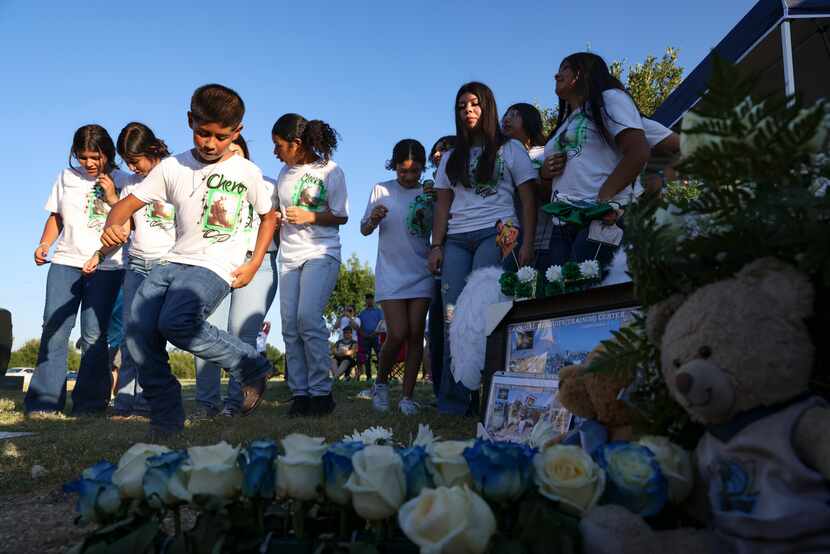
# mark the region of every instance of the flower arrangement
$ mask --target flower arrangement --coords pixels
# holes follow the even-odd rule
[[[557,444],[546,428],[535,429],[530,444],[484,440],[444,441],[437,439],[427,425],[421,425],[417,436],[408,446],[393,442],[390,430],[376,427],[327,445],[323,439],[293,433],[279,441],[257,440],[242,448],[223,443],[174,451],[160,445],[136,444],[124,453],[117,465],[103,461],[84,471],[80,479],[67,484],[64,490],[78,494],[79,522],[99,525],[74,552],[116,552],[127,545],[139,552],[158,544],[169,544],[170,552],[190,552],[198,544],[222,544],[221,551],[250,551],[269,552],[351,547],[360,543],[388,552],[482,552],[498,550],[498,544],[516,542],[549,551],[580,544],[579,518],[598,503],[615,502],[645,515],[657,514],[670,496],[687,496],[691,477],[688,454],[661,437],[645,437],[642,443],[611,443],[595,449],[593,457],[579,446]],[[179,514],[184,505],[200,514],[193,529],[182,531]],[[161,529],[161,522],[168,513],[174,514],[175,536],[169,538]],[[671,482],[680,483],[673,495]]]
[[[600,282],[602,274],[601,266],[597,260],[586,260],[580,263],[574,262],[568,262],[562,266],[557,265],[549,266],[545,273],[544,294],[548,296],[585,289]]]

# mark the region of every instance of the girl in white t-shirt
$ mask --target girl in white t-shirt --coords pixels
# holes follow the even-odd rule
[[[396,144],[387,168],[396,172],[396,179],[376,184],[373,188],[361,222],[361,233],[366,237],[379,228],[378,251],[375,269],[376,281],[375,297],[380,304],[387,324],[387,336],[380,353],[378,377],[372,391],[373,407],[378,411],[388,411],[388,385],[389,373],[396,362],[402,346],[407,347],[403,393],[398,409],[406,415],[414,415],[419,407],[412,398],[423,355],[424,327],[435,281],[427,267],[428,239],[431,228],[432,201],[423,190],[420,180],[426,164],[426,154],[423,145],[413,139],[404,139]]]
[[[47,279],[43,327],[37,365],[24,401],[25,412],[60,412],[64,408],[66,393],[66,373],[69,337],[80,307],[82,354],[76,385],[72,393],[73,414],[100,413],[106,409],[110,398],[111,378],[108,356],[107,331],[114,303],[124,275],[121,248],[106,255],[100,251],[100,234],[110,209],[118,200],[120,190],[128,176],[117,169],[114,144],[106,130],[98,125],[85,125],[77,130],[73,138],[68,169],[62,170],[55,181],[45,207],[49,214],[39,243],[34,253],[35,263],[39,266],[51,262]],[[99,271],[86,277],[81,268],[95,252],[100,259]],[[51,260],[46,258],[53,242],[56,248]],[[79,162],[80,167],[73,166],[73,158]]]
[[[616,246],[607,242],[597,242],[589,239],[589,233],[608,236],[616,234],[619,239],[620,231],[608,228],[617,224],[625,206],[635,198],[639,188],[638,178],[649,157],[649,147],[646,141],[641,115],[635,103],[619,81],[611,75],[603,59],[592,53],[575,53],[563,60],[555,77],[557,94],[560,100],[557,124],[545,148],[545,160],[540,173],[544,184],[551,183],[552,199],[582,206],[592,206],[598,203],[610,203],[615,209],[591,227],[555,221],[548,253],[541,266],[561,265],[569,261],[579,262],[596,258],[604,268],[610,264]]]
[[[336,284],[339,273],[340,251],[339,227],[348,221],[348,205],[345,179],[342,169],[330,158],[337,145],[337,133],[327,124],[318,120],[309,121],[297,114],[285,114],[278,119],[271,130],[275,154],[285,164],[277,179],[275,205],[280,209],[280,304],[283,336],[286,349],[286,378],[293,397],[289,416],[326,415],[334,409],[329,354],[329,332],[323,318],[323,311]]]
[[[546,141],[543,131],[543,122],[539,110],[533,105],[526,103],[517,103],[507,109],[502,119],[502,130],[505,135],[520,142],[527,150],[533,166],[538,172],[542,165],[544,158],[544,146]],[[547,250],[550,242],[552,224],[551,218],[541,209],[549,200],[549,190],[546,196],[542,191],[542,187],[538,186],[535,189],[535,196],[537,203],[537,218],[534,244],[535,258],[537,262]]]
[[[266,315],[274,300],[277,290],[277,244],[272,240],[265,257],[253,279],[244,287],[232,289],[230,293],[208,318],[208,322],[220,329],[224,329],[252,346],[257,347],[257,337],[262,329]],[[221,368],[217,365],[203,360],[195,355],[194,360],[196,371],[196,393],[195,400],[206,415],[214,415],[218,413],[228,418],[240,414],[243,400],[241,384],[233,375],[229,376],[226,396],[223,403],[221,396]],[[248,204],[243,210],[246,214],[245,223],[239,232],[245,234],[248,247],[245,262],[250,261],[255,247],[260,221],[252,205]],[[247,144],[241,134],[228,148],[238,155],[250,160]],[[273,198],[273,182],[264,177],[272,198]]]
[[[437,196],[429,258],[429,269],[435,273],[441,271],[444,296],[444,317],[447,328],[456,301],[464,286],[468,275],[477,268],[501,264],[501,252],[495,241],[497,223],[510,221],[519,227],[513,199],[518,192],[521,202],[521,226],[524,230],[525,239],[518,253],[519,265],[532,264],[536,214],[534,187],[538,176],[524,147],[501,133],[495,99],[491,90],[483,83],[471,82],[460,87],[455,99],[456,147],[442,157],[436,176]],[[438,406],[442,413],[465,414],[470,405],[470,391],[454,381],[450,368],[450,350],[448,342],[444,349],[444,368]]]

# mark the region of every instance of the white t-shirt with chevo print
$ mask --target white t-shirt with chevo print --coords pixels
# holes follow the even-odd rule
[[[175,208],[172,204],[156,200],[139,209],[133,216],[133,234],[129,244],[128,255],[146,260],[158,260],[167,254],[175,244],[176,236]],[[132,194],[136,187],[142,182],[143,178],[134,174],[127,185],[122,189],[121,194],[122,199]]]
[[[282,270],[292,269],[302,266],[307,260],[329,256],[341,261],[341,246],[338,226],[328,226],[309,224],[292,224],[285,221],[286,208],[295,207],[314,212],[324,212],[329,211],[336,216],[348,217],[348,199],[344,173],[336,163],[330,160],[326,162],[284,166],[277,177],[276,199],[274,203],[281,210],[283,219],[280,231],[279,259]]]
[[[453,186],[446,173],[446,165],[455,150],[450,150],[442,157],[435,177],[435,188],[452,190],[454,194],[450,210],[450,218],[448,224],[448,234],[454,234],[474,231],[495,226],[498,220],[515,222],[516,227],[520,225],[514,206],[514,196],[518,185],[538,178],[538,171],[534,168],[527,151],[518,140],[510,139],[499,148],[494,168],[494,174],[490,181],[480,183],[475,180],[474,175],[482,149],[478,147],[471,147],[469,167],[471,186],[466,188],[461,182]]]
[[[195,158],[191,150],[162,160],[131,193],[145,204],[158,201],[171,203],[176,209],[176,243],[163,260],[210,269],[230,284],[233,280],[231,273],[244,263],[247,246],[246,237],[242,230],[248,204],[253,205],[256,214],[266,214],[272,209],[271,198],[260,169],[256,165],[240,156],[233,156],[217,163],[205,164]]]
[[[376,280],[375,297],[376,301],[423,298],[433,298],[434,278],[427,268],[428,249],[428,232],[424,233],[423,224],[418,224],[423,217],[416,208],[415,200],[417,196],[423,193],[423,187],[405,188],[396,179],[376,184],[373,188],[361,222],[369,221],[372,211],[376,206],[381,205],[387,208],[387,213],[378,226],[379,231],[377,261],[375,267]]]
[[[88,176],[83,170],[63,169],[55,180],[49,197],[44,207],[46,211],[60,215],[63,225],[63,229],[56,243],[52,263],[81,268],[101,246],[100,237],[111,207],[105,202],[103,189],[97,183],[95,178]],[[118,248],[106,256],[98,266],[99,270],[115,270],[123,268],[123,248]],[[116,169],[110,174],[117,191],[121,190],[130,179],[129,174]]]
[[[567,160],[562,174],[552,180],[553,195],[560,200],[571,201],[596,202],[600,188],[622,159],[622,154],[614,143],[614,138],[625,129],[643,129],[643,122],[638,110],[632,99],[622,90],[610,89],[603,92],[604,109],[603,114],[603,122],[610,136],[610,145],[602,136],[593,121],[579,108],[572,113],[545,146],[544,157],[563,152],[567,154]],[[632,201],[639,191],[638,181],[632,186],[628,186],[617,194],[612,200],[624,205]]]

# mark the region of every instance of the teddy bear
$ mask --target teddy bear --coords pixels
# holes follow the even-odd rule
[[[596,357],[604,350],[600,344],[591,351],[582,363],[563,367],[559,372],[559,384],[558,399],[561,405],[576,416],[600,422],[608,431],[610,440],[632,440],[633,413],[631,408],[619,399],[620,392],[633,381],[633,372],[597,373],[588,372],[588,368]]]
[[[806,275],[780,260],[765,257],[748,264],[734,276],[699,288],[686,298],[676,295],[650,308],[647,314],[647,333],[660,349],[662,375],[671,394],[693,419],[705,425],[707,430],[695,449],[697,497],[704,499],[706,530],[651,531],[641,518],[618,506],[602,506],[589,512],[581,523],[586,552],[657,552],[668,548],[675,554],[690,552],[830,552],[830,408],[825,400],[808,392],[808,384],[813,368],[813,347],[805,321],[812,313],[814,291]]]

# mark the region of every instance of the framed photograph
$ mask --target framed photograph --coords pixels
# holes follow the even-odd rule
[[[567,432],[571,423],[572,415],[560,405],[557,399],[558,380],[515,376],[500,373],[493,376],[485,418],[484,429],[489,438],[501,441],[526,442],[534,426],[540,421],[549,421],[562,433]]]
[[[483,425],[489,406],[489,397],[492,389],[491,381],[498,372],[511,373],[521,378],[558,379],[558,370],[567,365],[580,362],[601,341],[612,337],[611,331],[617,329],[632,317],[639,307],[631,282],[627,282],[543,298],[514,303],[512,308],[488,337],[479,408]]]
[[[541,377],[556,378],[562,367],[583,362],[591,350],[601,341],[611,337],[611,331],[617,330],[631,320],[636,308],[624,308],[617,310],[608,310],[511,324],[507,326],[508,345],[505,362],[505,371],[509,373],[523,373],[536,375]]]

